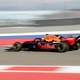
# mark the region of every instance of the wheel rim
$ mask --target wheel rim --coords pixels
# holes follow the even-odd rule
[[[76,43],[78,44],[76,45],[80,47],[80,43]]]
[[[14,44],[13,48],[17,51],[20,50],[21,46],[19,43],[15,43],[17,44]]]
[[[58,51],[62,52],[65,51],[65,47],[62,43],[58,45]]]

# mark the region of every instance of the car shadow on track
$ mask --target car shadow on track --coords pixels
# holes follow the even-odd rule
[[[20,51],[29,52],[47,52],[60,53],[64,53],[68,52],[68,51],[64,52],[59,52],[56,50],[32,50],[28,51],[25,49],[24,49]],[[19,51],[13,51],[9,49],[5,49],[5,52],[21,52]],[[70,50],[69,49],[69,53],[71,51],[76,51],[74,50]]]

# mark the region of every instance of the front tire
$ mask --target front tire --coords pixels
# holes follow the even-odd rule
[[[20,51],[22,47],[22,44],[19,42],[17,42],[13,44],[13,51]]]

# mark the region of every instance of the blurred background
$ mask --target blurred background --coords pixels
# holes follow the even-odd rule
[[[52,0],[0,0],[0,27],[19,26],[34,26],[38,27],[41,26],[39,27],[44,26],[51,26],[66,25],[71,25],[80,24],[80,4],[79,6],[80,0],[54,0],[56,1]]]

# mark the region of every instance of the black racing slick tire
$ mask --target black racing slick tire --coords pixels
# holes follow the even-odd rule
[[[65,52],[69,50],[69,45],[65,42],[61,42],[57,44],[57,48],[58,52]]]
[[[20,51],[22,47],[22,44],[19,42],[15,42],[13,45],[13,51]]]
[[[73,46],[73,50],[77,50],[80,49],[80,43],[78,42]]]

